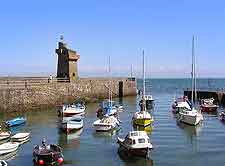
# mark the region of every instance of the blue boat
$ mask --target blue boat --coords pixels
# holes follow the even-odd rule
[[[25,123],[26,122],[26,118],[22,117],[17,117],[19,118],[16,118],[9,120],[5,122],[8,127],[17,126]]]

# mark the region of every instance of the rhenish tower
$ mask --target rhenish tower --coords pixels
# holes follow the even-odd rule
[[[80,56],[81,55],[78,55],[76,51],[72,50],[67,47],[66,43],[63,42],[63,36],[60,37],[60,42],[58,42],[58,49],[57,47],[56,52],[58,55],[58,59],[57,74],[57,78],[66,78],[70,80],[74,80],[78,78],[77,61],[79,60]]]

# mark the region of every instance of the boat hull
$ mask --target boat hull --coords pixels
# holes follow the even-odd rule
[[[98,124],[100,125],[94,125],[95,130],[98,132],[107,132],[112,130],[116,128],[116,126],[114,125],[102,125]]]
[[[133,123],[134,125],[143,126],[145,127],[151,125],[153,121],[153,119],[133,119]]]
[[[215,106],[201,106],[201,111],[204,112],[213,112],[217,111],[217,108],[219,107]]]
[[[193,125],[194,125],[194,126],[199,124],[203,119],[202,116],[198,115],[194,116],[185,115],[181,114],[182,115],[178,115],[180,116],[178,117],[180,122],[182,122],[186,124]]]
[[[65,122],[61,124],[62,126],[62,130],[68,133],[73,131],[78,130],[82,128],[83,128],[83,122],[78,124],[74,124],[69,122]]]

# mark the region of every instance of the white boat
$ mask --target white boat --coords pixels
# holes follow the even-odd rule
[[[9,131],[4,131],[6,132],[1,131],[0,134],[0,140],[4,140],[9,138],[11,136],[11,132]]]
[[[77,115],[81,115],[85,114],[85,105],[79,103],[77,104],[67,105],[63,105],[61,112],[61,114],[65,117]]]
[[[74,130],[78,130],[82,128],[83,126],[83,118],[80,116],[73,116],[75,117],[71,117],[67,119],[62,121],[61,123],[62,129],[68,133]]]
[[[96,120],[93,124],[94,127],[96,131],[109,131],[115,129],[118,125],[119,127],[119,122],[116,117],[112,116],[107,116],[109,117],[104,117],[101,119]]]
[[[26,132],[22,133],[18,133],[12,136],[11,139],[12,142],[17,142],[24,143],[28,141],[29,141],[30,137],[30,133]]]
[[[195,108],[190,109],[192,110],[186,109],[184,109],[179,112],[178,120],[181,122],[191,125],[196,125],[200,123],[203,119],[203,115],[199,112],[200,111],[195,109]]]
[[[118,137],[118,139],[117,143],[119,144],[120,148],[120,150],[124,150],[125,151],[129,154],[137,156],[148,157],[149,157],[150,150],[154,149],[153,148],[152,143],[151,145],[150,139],[146,132],[144,131],[130,131],[124,139]]]
[[[139,111],[134,113],[132,120],[132,121],[134,125],[143,126],[145,127],[151,125],[154,120],[150,113],[146,111],[146,107],[145,94],[145,65],[144,58],[145,60],[144,52],[143,50],[143,89],[142,98],[139,103],[140,110]]]
[[[0,145],[0,155],[1,155],[5,154],[10,153],[17,150],[19,146],[19,143],[15,142],[6,142],[8,143],[4,143]]]
[[[6,161],[4,160],[0,160],[0,166],[7,166],[8,165]]]
[[[173,113],[179,113],[181,111],[186,109],[191,110],[190,104],[188,100],[189,99],[183,98],[177,98],[179,99],[175,100],[174,104],[172,105],[173,111],[172,109]]]
[[[193,36],[192,45],[192,98],[191,96],[192,102],[191,109],[184,109],[179,112],[178,120],[181,122],[191,125],[195,125],[194,126],[198,124],[202,121],[203,121],[203,116],[200,110],[198,110],[192,105],[194,105],[194,101],[197,99],[196,86],[196,73],[195,64],[194,47],[194,38]]]

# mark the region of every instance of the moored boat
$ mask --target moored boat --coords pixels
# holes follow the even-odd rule
[[[112,116],[107,116],[109,117],[104,117],[101,119],[96,120],[93,124],[94,127],[96,131],[101,132],[105,132],[110,131],[114,129],[118,126],[119,126],[119,122],[116,117]]]
[[[191,125],[198,125],[202,120],[203,122],[203,116],[200,111],[194,108],[190,109],[192,110],[186,109],[182,110],[179,112],[178,121]]]
[[[149,157],[150,152],[153,148],[152,143],[151,145],[150,139],[145,131],[130,131],[124,139],[118,137],[118,141],[117,142],[119,145],[120,146],[119,149],[120,150],[126,151],[129,155],[132,155],[145,157]]]
[[[196,67],[194,51],[194,38],[193,36],[192,45],[192,70],[191,75],[192,79],[192,84],[191,101],[192,101],[190,105],[191,109],[188,109],[186,108],[180,111],[179,112],[178,117],[178,121],[191,125],[195,125],[194,126],[198,124],[202,121],[203,121],[203,116],[201,112],[201,110],[194,108],[195,100],[197,100],[196,83],[197,83],[196,78]]]
[[[7,154],[17,150],[19,146],[19,143],[13,142],[6,142],[8,143],[4,143],[0,145],[0,155]]]
[[[62,114],[62,116],[67,117],[73,116],[76,115],[84,115],[85,113],[85,105],[80,103],[76,103],[76,104],[67,105],[63,105],[62,110],[61,108],[60,114]]]
[[[83,118],[80,116],[75,116],[73,117],[67,118],[67,119],[62,121],[61,124],[61,126],[62,130],[67,132],[68,133],[75,130],[79,130],[79,129],[83,128]]]
[[[219,106],[215,104],[214,103],[214,98],[209,98],[207,99],[202,99],[201,102],[201,111],[206,112],[212,112],[216,111]]]
[[[145,60],[144,52],[143,50],[143,87],[142,98],[139,103],[140,110],[137,112],[135,112],[133,116],[132,121],[134,125],[144,126],[145,127],[151,125],[154,120],[150,113],[146,111],[146,107],[145,94],[145,63],[144,58]]]
[[[100,119],[104,117],[105,116],[112,116],[110,115],[116,116],[118,112],[121,107],[116,107],[115,102],[110,99],[102,101],[97,109],[96,113],[98,118],[100,118]]]
[[[182,97],[184,98],[180,98],[176,99],[172,105],[172,112],[176,114],[185,109],[186,109],[190,110],[191,108],[191,104],[188,99],[187,96]]]
[[[26,118],[22,117],[18,117],[13,119],[12,119],[5,122],[7,126],[7,127],[11,127],[21,125],[25,123],[26,123]]]
[[[29,141],[30,137],[30,133],[24,133],[26,132],[22,133],[18,133],[12,136],[11,139],[12,142],[19,142],[21,144],[26,142]]]
[[[56,164],[61,165],[63,162],[63,156],[61,148],[57,145],[53,144],[46,144],[45,138],[44,140],[43,138],[42,145],[38,145],[34,146],[33,153],[33,161],[35,165],[52,165]]]
[[[11,136],[11,132],[9,131],[0,131],[0,141],[3,140],[7,139]]]

